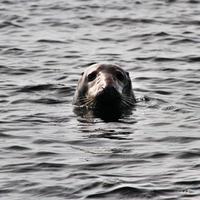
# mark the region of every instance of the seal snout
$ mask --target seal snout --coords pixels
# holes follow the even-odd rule
[[[103,90],[96,95],[96,99],[97,103],[104,104],[111,104],[111,106],[114,102],[114,104],[120,101],[120,95],[119,93],[113,85],[109,85],[104,88],[103,89]]]
[[[106,89],[107,91],[107,88],[111,88],[114,87],[115,83],[115,81],[113,75],[110,73],[101,72],[100,74],[99,72],[99,78],[98,76],[99,82],[99,84],[102,90]]]

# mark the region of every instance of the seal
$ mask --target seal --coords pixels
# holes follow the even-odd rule
[[[73,103],[75,106],[75,113],[79,114],[84,113],[83,110],[88,111],[92,111],[94,115],[101,118],[105,120],[116,120],[120,118],[124,114],[128,111],[130,112],[131,108],[135,105],[136,102],[134,94],[132,89],[132,85],[130,77],[128,72],[127,72],[117,65],[111,64],[93,64],[86,69],[82,74],[81,78],[79,79],[77,88],[74,96]]]

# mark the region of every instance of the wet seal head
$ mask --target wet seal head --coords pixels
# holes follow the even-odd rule
[[[86,112],[92,112],[94,116],[96,116],[108,121],[114,121],[120,118],[124,114],[131,111],[131,109],[135,104],[136,101],[133,93],[131,80],[129,76],[129,73],[124,70],[118,66],[110,64],[93,64],[85,70],[80,79],[74,96],[73,103],[75,106],[74,110],[76,114],[82,115]]]

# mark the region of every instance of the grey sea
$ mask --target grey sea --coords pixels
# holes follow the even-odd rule
[[[83,199],[124,200],[196,200],[200,199],[200,0],[112,0],[108,1],[88,0],[0,0],[0,200],[46,200]],[[134,108],[132,114],[120,119],[116,122],[106,122],[97,118],[83,118],[73,113],[72,101],[76,86],[81,73],[89,64],[95,62],[119,64],[123,69],[129,71],[136,98],[141,99],[148,97],[150,101],[139,101]]]

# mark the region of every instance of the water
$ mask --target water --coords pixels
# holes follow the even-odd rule
[[[125,0],[97,1],[32,0],[28,1],[22,0],[15,1],[5,0],[0,2],[0,157],[0,200],[43,199],[126,199],[191,200],[200,198],[200,91],[199,87],[200,79],[199,55],[200,49],[200,2],[195,0],[171,0],[137,1]],[[151,98],[148,102],[142,101],[138,103],[134,109],[133,114],[117,122],[106,123],[99,119],[84,119],[75,115],[71,104],[74,92],[81,72],[92,62],[107,62],[119,64],[130,73],[136,97],[141,98],[145,96]]]

